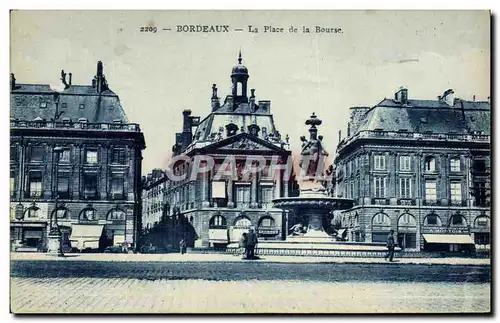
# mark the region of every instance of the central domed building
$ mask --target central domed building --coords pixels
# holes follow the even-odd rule
[[[211,111],[205,118],[191,116],[191,110],[183,110],[183,125],[182,132],[176,134],[175,143],[172,149],[174,159],[178,158],[189,161],[176,163],[172,170],[174,174],[190,173],[195,162],[207,155],[214,160],[214,165],[209,172],[198,175],[194,180],[190,175],[179,181],[169,180],[165,194],[166,216],[173,222],[175,240],[185,239],[189,246],[198,248],[223,247],[239,240],[242,234],[252,228],[257,232],[260,240],[275,240],[284,239],[287,231],[286,217],[282,210],[273,208],[272,199],[297,195],[297,186],[292,171],[288,179],[283,170],[269,171],[273,165],[286,163],[291,155],[288,143],[288,135],[284,139],[275,125],[269,100],[256,100],[255,90],[251,88],[248,94],[248,69],[243,65],[240,51],[237,64],[231,70],[232,93],[226,96],[222,104],[218,96],[216,84],[212,86]],[[248,156],[266,162],[262,167],[263,171],[246,177],[244,169]],[[232,170],[233,175],[220,176],[216,174],[221,170]]]

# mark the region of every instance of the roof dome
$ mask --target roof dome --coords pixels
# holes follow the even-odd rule
[[[232,70],[232,74],[248,74],[248,69],[240,62],[242,62],[241,51],[239,53],[238,61],[238,65],[234,66]]]

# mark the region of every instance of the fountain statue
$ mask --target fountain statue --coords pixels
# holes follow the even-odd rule
[[[292,225],[292,234],[286,240],[291,241],[296,240],[302,242],[310,241],[313,242],[330,242],[334,239],[324,230],[324,224],[332,212],[348,209],[353,206],[353,201],[349,199],[329,197],[327,192],[324,168],[325,168],[325,161],[328,154],[323,147],[322,141],[323,137],[318,135],[318,131],[317,126],[321,125],[322,121],[313,113],[311,117],[304,123],[310,126],[309,131],[309,140],[304,136],[301,137],[302,144],[300,165],[299,188],[299,197],[285,197],[272,200],[274,204],[277,208],[290,211],[293,218],[298,221]]]

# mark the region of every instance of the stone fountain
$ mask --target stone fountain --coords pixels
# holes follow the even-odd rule
[[[299,179],[299,197],[285,197],[272,200],[276,208],[290,211],[299,222],[294,223],[295,232],[288,236],[287,241],[294,242],[332,242],[333,237],[326,233],[324,229],[325,220],[332,212],[348,209],[353,206],[353,200],[342,198],[336,198],[328,196],[325,186],[324,171],[324,162],[328,154],[323,147],[322,142],[323,137],[318,135],[318,131],[317,126],[321,125],[322,121],[313,113],[311,117],[306,121],[306,125],[310,125],[309,132],[309,141],[303,135],[301,138],[302,143],[300,169],[301,173]]]

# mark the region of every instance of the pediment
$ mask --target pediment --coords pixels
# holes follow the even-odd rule
[[[227,151],[240,151],[242,150],[249,151],[267,152],[280,151],[281,152],[285,150],[279,146],[251,135],[245,133],[243,134],[239,134],[235,136],[227,138],[209,146],[205,147],[205,149],[209,149]]]

